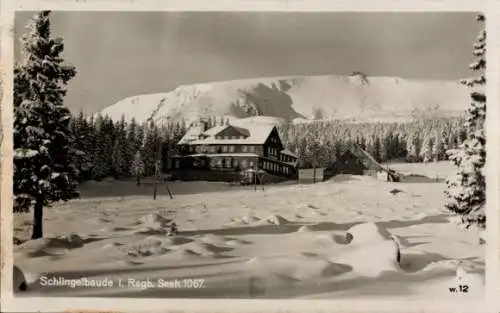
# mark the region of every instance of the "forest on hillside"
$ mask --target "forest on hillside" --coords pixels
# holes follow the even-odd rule
[[[447,159],[446,150],[456,148],[466,136],[463,118],[437,118],[435,119],[423,119],[405,123],[348,123],[340,121],[317,121],[301,124],[284,124],[277,127],[284,147],[297,154],[300,160],[299,167],[328,166],[340,155],[355,143],[374,156],[377,161],[381,162],[404,159],[408,162],[433,162]],[[153,121],[141,125],[134,120],[126,121],[124,117],[119,121],[114,121],[106,116],[89,117],[81,113],[72,117],[71,126],[75,139],[73,145],[80,153],[75,154],[75,162],[80,172],[80,180],[100,180],[106,177],[122,178],[133,177],[138,171],[145,176],[154,176],[157,150],[161,148],[161,158],[165,158],[167,152],[171,155],[176,153],[176,144],[188,130],[185,123],[171,123],[158,125]],[[225,119],[209,118],[209,127],[229,123]]]

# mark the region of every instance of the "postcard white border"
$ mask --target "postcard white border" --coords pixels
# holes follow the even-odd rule
[[[93,310],[104,311],[181,311],[185,312],[200,311],[208,312],[221,311],[284,311],[395,312],[490,312],[496,312],[500,307],[499,297],[500,293],[500,258],[499,239],[500,235],[499,168],[500,138],[498,125],[500,121],[499,100],[500,28],[500,1],[474,1],[468,0],[428,1],[421,0],[399,1],[367,0],[345,1],[286,0],[278,1],[271,0],[237,1],[226,0],[220,1],[194,0],[144,0],[140,1],[120,0],[52,1],[2,0],[1,7],[2,26],[1,31],[1,62],[3,95],[1,109],[3,142],[1,148],[2,161],[1,168],[1,248],[2,266],[1,277],[2,311],[13,312],[24,312],[33,311],[48,312]],[[487,131],[487,173],[497,173],[487,177],[487,221],[486,292],[484,301],[440,301],[436,299],[428,299],[420,301],[403,301],[397,298],[377,301],[368,301],[360,299],[342,300],[299,300],[209,299],[203,300],[187,299],[73,298],[35,298],[13,297],[12,292],[12,181],[12,124],[13,113],[12,108],[13,22],[15,10],[34,11],[44,9],[75,11],[151,11],[155,10],[172,11],[271,11],[290,12],[305,11],[309,12],[322,11],[404,12],[409,11],[429,12],[436,11],[484,12],[487,17],[487,34],[488,38],[487,59],[487,94],[488,100]]]

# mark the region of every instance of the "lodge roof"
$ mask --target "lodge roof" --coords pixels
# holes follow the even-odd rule
[[[215,126],[203,132],[199,127],[195,126],[190,127],[182,139],[177,144],[194,145],[226,144],[264,144],[275,127],[274,125],[252,125],[251,129],[232,125],[225,125],[223,126]],[[233,128],[241,134],[238,138],[232,139],[221,139],[216,135],[229,128]]]
[[[294,158],[298,158],[298,156],[294,153],[288,149],[285,149],[279,152],[282,154],[283,154],[294,157]]]

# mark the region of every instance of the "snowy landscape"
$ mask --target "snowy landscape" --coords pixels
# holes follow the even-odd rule
[[[462,77],[430,78],[402,78],[397,75],[368,75],[354,68],[349,74],[275,75],[191,83],[153,93],[145,91],[88,111],[84,106],[64,107],[66,92],[79,69],[60,56],[64,48],[62,41],[49,37],[50,20],[59,13],[43,12],[36,14],[23,43],[24,54],[15,71],[14,174],[14,292],[17,297],[80,297],[333,299],[361,297],[365,299],[397,299],[481,300],[484,296],[485,264],[485,147],[484,124],[486,99],[484,93],[485,45],[484,16],[471,14],[468,18],[479,25],[479,37],[465,40],[466,52],[474,61]],[[453,65],[467,70],[467,63]]]
[[[369,177],[345,175],[317,184],[285,183],[265,186],[264,190],[213,182],[173,182],[168,185],[175,196],[172,201],[162,186],[160,196],[154,201],[151,196],[152,184],[136,187],[133,181],[105,181],[81,185],[82,198],[46,210],[46,237],[21,244],[15,250],[15,263],[24,270],[33,288],[22,296],[75,296],[243,298],[307,298],[314,299],[359,296],[368,297],[401,297],[405,299],[431,296],[455,299],[479,299],[483,294],[484,270],[484,246],[478,244],[478,232],[464,229],[455,224],[451,215],[442,209],[444,183],[386,183]],[[97,281],[112,280],[115,286],[99,288],[40,286],[40,276],[74,279],[83,277]],[[408,167],[403,164],[397,165],[408,174],[418,171],[432,177],[449,175],[453,170],[449,162]],[[17,215],[14,227],[16,238],[28,238],[31,230],[31,214]],[[180,230],[179,236],[166,237],[163,221],[173,217]],[[171,288],[158,286],[158,279],[189,281],[194,285]],[[154,287],[128,286],[129,278],[145,283],[149,278]],[[398,264],[395,247],[388,233],[396,237],[400,245],[401,258]],[[460,285],[469,285],[469,293],[449,292]],[[467,273],[460,281],[457,277],[458,261]],[[353,238],[350,243],[346,232],[352,232]],[[394,195],[389,192],[394,189],[402,191]]]

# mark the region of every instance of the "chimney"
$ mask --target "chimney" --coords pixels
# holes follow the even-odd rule
[[[202,119],[200,119],[200,126],[201,132],[205,132],[207,130],[208,126],[208,122],[206,120]]]

